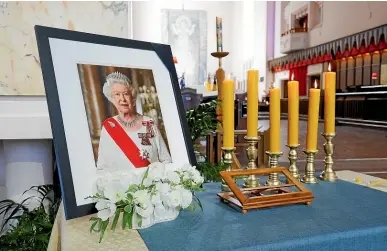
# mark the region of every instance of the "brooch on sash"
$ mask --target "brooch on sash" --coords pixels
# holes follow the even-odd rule
[[[110,126],[110,127],[115,128],[115,124],[113,122],[109,121],[108,122]]]

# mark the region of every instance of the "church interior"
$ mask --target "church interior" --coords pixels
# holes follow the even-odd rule
[[[387,96],[387,1],[215,1],[177,0],[148,0],[144,1],[52,1],[29,2],[17,1],[0,1],[0,236],[1,250],[128,250],[387,250],[387,208],[387,166]],[[52,120],[59,116],[49,105],[53,98],[48,95],[46,75],[34,30],[35,25],[50,27],[170,46],[171,54],[168,59],[176,71],[171,76],[180,113],[182,128],[188,130],[189,146],[196,159],[193,163],[204,178],[202,201],[204,208],[202,212],[186,213],[182,210],[177,220],[153,225],[150,229],[107,231],[102,244],[91,232],[88,213],[67,221],[68,196],[76,196],[66,187],[57,142],[64,137],[58,136]],[[102,92],[103,76],[121,69],[122,65],[102,67],[89,64],[77,65],[82,84],[74,98],[83,97],[88,118],[93,159],[97,162],[99,140],[103,119],[120,113],[104,98],[96,98],[88,93]],[[157,85],[157,77],[148,69],[122,68],[121,72],[127,75],[137,88],[137,112],[154,120],[173,158],[175,146],[165,113],[170,111]],[[26,197],[39,194],[52,198],[55,212],[41,213],[45,219],[38,231],[31,231],[22,236],[19,229],[28,229],[28,214],[42,208],[34,201],[25,206]],[[259,200],[240,198],[260,186],[267,186],[267,192],[258,192],[264,202],[258,206]],[[287,197],[289,191],[285,189],[293,181],[301,193]],[[280,181],[277,174],[269,170],[282,167],[285,182]],[[267,184],[261,185],[256,177],[267,173]],[[242,176],[239,180],[231,178],[233,172]],[[30,193],[30,187],[39,187],[36,192]],[[304,201],[306,205],[286,205]],[[241,182],[246,182],[243,189],[236,186]],[[278,194],[269,194],[270,189],[278,190]],[[232,204],[244,213],[231,209]],[[304,187],[314,194],[306,194]],[[25,245],[33,249],[21,249]],[[16,239],[19,244],[10,243]]]

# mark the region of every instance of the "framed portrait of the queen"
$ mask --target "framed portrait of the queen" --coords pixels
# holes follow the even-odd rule
[[[86,198],[95,192],[95,181],[99,176],[116,172],[142,173],[152,163],[159,162],[170,168],[177,168],[185,164],[195,165],[196,161],[185,118],[185,114],[170,46],[159,44],[71,31],[39,26],[35,26],[42,71],[50,117],[65,209],[66,218],[70,219],[94,213],[94,205]]]

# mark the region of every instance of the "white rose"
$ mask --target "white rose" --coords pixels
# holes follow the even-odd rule
[[[194,169],[196,168],[194,167],[189,164],[186,164],[184,165],[179,169],[184,172],[185,171],[190,172]]]
[[[204,178],[201,176],[199,171],[195,170],[195,173],[194,171],[192,176],[193,181],[197,184],[200,184],[204,182]]]
[[[110,184],[106,186],[103,192],[104,196],[109,199],[112,203],[115,203],[122,200],[126,197],[126,189],[122,186],[120,182],[111,182]]]
[[[152,204],[156,206],[162,205],[162,202],[160,192],[156,192],[156,194],[152,195],[151,200]]]
[[[149,193],[145,190],[140,190],[136,191],[133,195],[134,201],[139,204],[145,204],[149,202],[150,202],[151,198]]]
[[[183,177],[183,181],[186,181],[191,179],[191,177],[190,173],[186,172],[184,172]]]
[[[150,200],[148,202],[147,200],[144,204],[140,204],[135,207],[135,209],[136,213],[142,216],[142,217],[146,218],[153,214],[154,210],[154,206]]]
[[[181,193],[182,200],[181,204],[182,208],[187,208],[192,202],[192,192],[189,192],[191,191],[185,189],[181,189],[180,191]]]
[[[167,179],[171,182],[175,184],[179,184],[180,182],[180,178],[178,174],[174,171],[169,171],[167,174]]]
[[[170,190],[171,189],[169,184],[167,183],[156,183],[156,190],[162,195],[168,194]]]
[[[172,190],[167,196],[166,200],[166,204],[171,208],[175,208],[181,205],[182,201],[182,196],[180,191],[178,190]]]
[[[111,176],[113,176],[109,173],[106,173],[104,176],[100,177],[97,178],[96,183],[97,190],[102,193],[104,191],[105,187],[109,185],[111,180]]]
[[[115,203],[105,199],[100,199],[96,204],[96,206],[95,206],[98,211],[97,216],[103,220],[101,221],[105,221],[109,218],[114,215],[116,211],[116,207]]]
[[[165,208],[163,204],[159,205],[158,205],[154,207],[154,213],[155,217],[164,217],[168,214],[168,210]]]

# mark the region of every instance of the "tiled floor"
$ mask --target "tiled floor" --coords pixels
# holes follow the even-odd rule
[[[380,177],[387,178],[387,131],[357,127],[343,126],[336,126],[337,135],[333,140],[335,148],[334,155],[334,170],[350,170],[367,173],[371,175]],[[299,159],[298,166],[301,172],[304,168],[305,162],[305,154],[301,151],[305,148],[306,140],[306,133],[307,121],[300,121],[300,131],[299,140],[300,146],[298,152]],[[287,120],[281,120],[281,137],[284,155],[279,160],[284,166],[288,165],[288,150],[286,146],[287,136]],[[323,147],[324,139],[321,135],[318,139],[318,152],[315,163],[317,171],[323,170],[324,166],[323,160],[324,158],[324,151]],[[238,158],[243,166],[247,163],[245,149],[237,149]],[[267,120],[259,120],[259,126],[262,126],[262,130],[267,129],[269,125]],[[323,124],[319,124],[319,130],[321,134],[323,131]]]

